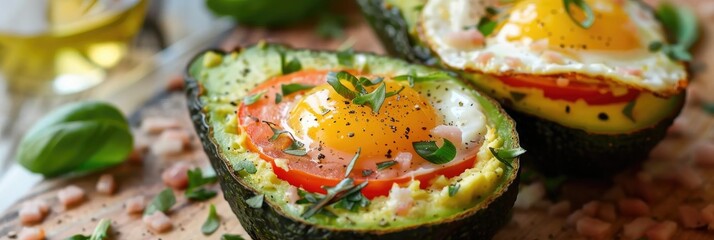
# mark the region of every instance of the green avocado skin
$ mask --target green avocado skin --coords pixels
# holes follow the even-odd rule
[[[517,123],[517,130],[521,138],[521,144],[529,152],[521,157],[524,164],[533,166],[549,175],[564,175],[578,177],[604,177],[613,175],[629,167],[646,159],[651,149],[665,136],[666,131],[680,111],[673,112],[671,116],[662,120],[653,126],[630,133],[616,134],[605,134],[589,133],[583,130],[566,127],[551,121],[510,109],[507,101],[501,101],[503,106]],[[389,53],[410,61],[422,63],[429,65],[438,65],[438,59],[431,53],[429,49],[421,44],[416,36],[412,36],[399,8],[386,5],[383,0],[357,0],[363,13],[383,43]]]
[[[216,171],[226,200],[243,227],[253,239],[338,239],[342,240],[361,239],[432,239],[436,240],[449,239],[491,239],[499,229],[509,222],[512,214],[512,207],[518,193],[519,178],[517,174],[508,188],[501,190],[499,197],[495,198],[489,203],[487,208],[465,214],[440,222],[410,228],[400,229],[389,228],[385,231],[374,230],[370,231],[333,229],[316,225],[287,215],[279,211],[277,207],[271,206],[270,200],[266,200],[261,208],[252,208],[243,200],[258,194],[251,186],[240,178],[236,176],[228,165],[228,161],[213,138],[213,130],[209,127],[207,111],[200,97],[206,91],[191,74],[190,65],[185,76],[187,103],[192,121],[212,166]],[[498,113],[504,117],[510,127],[515,128],[514,124],[501,108]],[[514,129],[510,129],[507,133],[512,134],[511,138],[517,145],[518,139]],[[190,62],[195,62],[198,57]],[[492,104],[497,104],[492,99]]]

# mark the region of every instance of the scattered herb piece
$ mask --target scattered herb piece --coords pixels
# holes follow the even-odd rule
[[[299,148],[301,149],[287,149],[283,150],[284,153],[296,156],[303,156],[307,155],[307,150],[305,149]]]
[[[188,199],[196,201],[204,201],[212,198],[216,196],[217,192],[216,191],[203,188],[199,188],[189,191],[187,190],[185,193],[185,197]]]
[[[390,167],[396,164],[397,164],[397,162],[393,160],[389,160],[389,161],[380,162],[376,163],[377,169],[378,170],[382,170]]]
[[[374,171],[369,169],[366,169],[362,170],[362,176],[365,177],[369,176],[374,173]]]
[[[16,158],[19,164],[32,172],[41,174],[47,177],[51,177],[78,171],[86,172],[106,168],[123,162],[132,150],[133,143],[131,131],[126,119],[118,109],[108,103],[93,101],[68,104],[60,107],[44,116],[25,134],[18,147]]]
[[[220,240],[245,240],[241,235],[227,234],[223,234]]]
[[[359,156],[361,152],[361,147],[359,147],[356,153],[348,165],[345,174],[345,178],[347,178],[353,169],[356,162],[359,157]]]
[[[259,194],[245,200],[249,207],[250,206],[252,208],[261,208],[263,204],[264,196],[263,194]]]
[[[699,38],[698,23],[695,15],[690,8],[678,7],[670,3],[665,2],[659,5],[655,12],[656,17],[660,20],[668,34],[668,38],[672,40],[676,44],[663,45],[663,50],[672,60],[691,61],[692,57],[688,51],[697,40]]]
[[[265,91],[261,91],[261,92],[251,95],[247,96],[243,98],[243,102],[245,106],[251,105],[260,100],[260,99],[265,93]]]
[[[79,234],[75,234],[77,235],[74,235],[63,240],[89,240],[90,238],[90,236],[83,235]]]
[[[291,139],[292,143],[288,148],[283,150],[284,153],[297,156],[303,156],[307,154],[307,150],[304,148],[304,144],[300,142],[289,132],[288,131],[276,128],[274,123],[263,121],[265,123],[270,127],[273,132],[273,137],[272,135],[270,139],[269,137],[269,141],[273,141],[277,139],[281,134],[283,134],[287,133],[288,135]]]
[[[351,48],[347,48],[347,49],[337,52],[336,56],[339,64],[343,66],[351,67],[354,63],[354,50]]]
[[[369,78],[361,77],[359,79],[359,83],[363,85],[364,86],[371,86],[376,85],[382,82],[383,82],[384,78],[382,77],[378,77],[373,80],[367,79]]]
[[[514,101],[519,101],[526,97],[526,94],[525,93],[517,92],[510,92],[510,94]]]
[[[392,78],[393,80],[400,81],[408,81],[409,85],[413,87],[415,83],[422,82],[441,80],[451,78],[447,73],[443,72],[436,72],[432,73],[422,76],[417,76],[417,75],[413,70],[409,73],[404,75],[399,75]]]
[[[635,120],[633,114],[633,110],[636,103],[636,99],[634,99],[626,104],[623,109],[622,112],[625,116],[633,122],[635,122]]]
[[[703,103],[702,105],[702,109],[707,113],[711,115],[714,115],[714,103]]]
[[[460,187],[460,184],[458,183],[450,185],[449,185],[448,189],[448,193],[450,197],[453,197],[458,191]]]
[[[277,93],[275,95],[275,104],[277,104],[281,102],[282,102],[282,100],[283,96],[281,94]]]
[[[566,12],[569,16],[576,24],[582,28],[586,29],[591,27],[595,20],[595,15],[593,11],[589,5],[583,0],[563,0],[564,6]],[[585,15],[585,19],[581,21],[577,19],[571,11],[571,5],[573,4],[578,8],[583,11]]]
[[[487,6],[486,9],[486,13],[489,15],[494,16],[492,15],[496,15],[501,11],[495,7],[491,6]]]
[[[207,236],[210,235],[215,232],[218,228],[220,224],[220,219],[216,211],[214,204],[211,204],[209,209],[209,213],[207,218],[203,224],[201,228],[202,233]]]
[[[351,194],[350,194],[336,202],[333,206],[336,208],[340,208],[349,210],[350,211],[355,212],[361,207],[363,208],[368,206],[370,202],[361,192],[358,191]]]
[[[498,160],[503,163],[510,168],[513,168],[512,164],[511,166],[511,161],[515,158],[521,155],[526,152],[526,150],[522,148],[518,147],[519,148],[505,149],[501,149],[497,150],[491,147],[489,147],[489,149],[493,155]]]
[[[350,74],[346,72],[342,71],[340,72],[332,72],[328,73],[327,78],[327,83],[331,85],[335,91],[343,97],[349,100],[354,99],[357,95],[357,93],[351,90],[342,84],[340,80],[342,79],[346,80],[350,80],[355,77]]]
[[[342,37],[344,34],[343,28],[346,22],[345,18],[342,16],[326,13],[321,16],[318,24],[316,30],[317,35],[323,38],[329,39]]]
[[[455,158],[456,154],[456,147],[451,142],[444,138],[444,143],[442,147],[438,147],[434,141],[427,141],[413,142],[412,144],[414,149],[419,156],[428,161],[435,164],[443,164],[447,163],[451,161]]]
[[[297,83],[293,83],[289,84],[281,84],[281,87],[282,95],[287,96],[291,94],[299,91],[311,89],[315,87],[314,85],[310,85]]]
[[[191,200],[202,201],[207,200],[217,195],[215,191],[207,189],[202,187],[204,185],[215,183],[217,180],[216,174],[204,176],[203,171],[199,168],[195,168],[187,171],[188,181],[188,186],[185,192],[186,197]]]
[[[165,212],[169,210],[176,202],[175,196],[171,188],[166,188],[157,195],[150,203],[146,208],[143,215],[150,215],[157,211]]]
[[[301,216],[304,218],[309,218],[314,215],[318,213],[324,214],[330,216],[330,215],[334,216],[334,214],[323,208],[328,205],[338,201],[347,196],[349,196],[354,193],[357,193],[369,183],[365,181],[358,185],[354,185],[354,180],[351,178],[343,178],[336,186],[332,187],[323,187],[327,191],[327,195],[323,198],[316,202],[307,209]]]
[[[664,45],[663,44],[662,42],[658,41],[654,41],[649,44],[648,49],[651,52],[656,52],[662,49]]]
[[[353,103],[361,105],[366,105],[364,104],[370,105],[374,113],[378,113],[386,97],[386,84],[382,82],[373,92],[356,97],[352,101]]]
[[[250,174],[254,174],[258,171],[257,170],[253,162],[249,160],[246,159],[235,162],[233,162],[232,166],[235,172],[240,172],[238,171],[244,170],[248,173]]]
[[[418,5],[414,7],[414,10],[417,11],[422,11],[424,7],[424,5],[422,4],[420,5]]]
[[[280,53],[281,69],[282,74],[284,75],[299,71],[303,68],[301,64],[297,58],[292,58],[290,61],[286,62],[286,58],[285,53]]]
[[[95,228],[91,236],[87,236],[79,234],[70,237],[65,239],[66,240],[107,240],[108,238],[108,230],[110,226],[111,222],[109,219],[101,219]]]
[[[498,22],[490,19],[487,17],[482,17],[477,26],[477,30],[483,34],[483,36],[488,36],[494,31],[498,24]]]
[[[358,78],[347,72],[342,71],[337,73],[331,72],[327,74],[327,81],[338,94],[358,105],[370,105],[374,113],[378,113],[387,95],[386,90],[386,84],[382,82],[383,78],[377,78],[373,81],[366,78]],[[355,87],[355,92],[342,84],[341,80],[347,80]],[[378,83],[382,83],[372,92],[369,94],[365,88],[367,86],[371,86]],[[389,96],[395,95],[401,90],[394,92],[390,92]]]

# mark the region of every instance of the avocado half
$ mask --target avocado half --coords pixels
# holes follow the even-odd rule
[[[566,175],[580,177],[606,177],[617,173],[646,159],[650,151],[666,134],[667,129],[679,113],[684,103],[684,93],[680,93],[677,109],[653,125],[631,132],[614,134],[592,133],[579,129],[567,127],[552,121],[533,115],[513,110],[508,99],[497,99],[504,107],[518,124],[517,129],[522,139],[521,144],[530,152],[522,157],[525,165],[531,165],[548,175]],[[391,54],[410,61],[430,65],[439,66],[439,60],[419,38],[416,26],[421,8],[428,0],[358,0],[361,10],[384,45],[387,51]],[[475,74],[461,71],[463,78],[473,81],[479,77]],[[488,94],[488,89],[479,89]]]
[[[518,189],[519,159],[514,158],[510,168],[504,168],[494,182],[493,189],[482,195],[466,196],[471,202],[469,207],[459,208],[440,218],[423,217],[429,220],[409,219],[403,224],[381,224],[370,227],[354,227],[349,224],[339,223],[326,217],[305,219],[283,200],[285,186],[290,187],[288,183],[276,177],[270,165],[236,143],[239,137],[235,128],[237,123],[235,113],[236,107],[247,93],[260,83],[273,77],[281,75],[281,56],[300,61],[303,69],[318,69],[335,70],[355,68],[341,66],[335,53],[305,50],[294,50],[278,45],[260,44],[256,46],[228,53],[217,51],[208,51],[201,53],[190,62],[185,78],[188,104],[192,120],[212,165],[218,174],[225,198],[249,235],[255,239],[482,239],[491,238],[499,228],[508,222]],[[519,144],[514,122],[496,102],[474,90],[468,89],[481,105],[488,125],[498,137],[501,147],[518,148]],[[439,70],[386,57],[357,53],[354,57],[362,72],[367,74],[384,75],[412,72],[423,74],[434,73]],[[243,171],[235,171],[235,162],[251,158],[257,165],[257,171],[254,175]],[[251,208],[245,199],[264,193],[264,202],[260,208]],[[448,79],[459,84],[455,79]]]

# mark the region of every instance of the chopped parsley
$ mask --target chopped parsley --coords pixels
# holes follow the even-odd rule
[[[264,95],[266,91],[261,91],[261,92],[251,95],[247,96],[243,98],[243,102],[245,106],[251,105],[260,100],[260,98]]]
[[[348,165],[345,174],[345,178],[347,178],[351,172],[354,167],[355,164],[360,155],[361,151],[361,147],[359,147],[356,153]]]
[[[299,91],[311,89],[315,87],[314,85],[310,85],[297,83],[293,83],[289,84],[281,84],[281,87],[282,95],[287,96],[291,94]]]
[[[246,170],[245,171],[250,174],[254,174],[258,172],[257,171],[256,167],[252,161],[245,159],[244,160],[240,160],[232,163],[233,168],[236,173],[242,170]]]
[[[352,198],[351,200],[347,200],[353,204],[361,205],[362,201],[366,201],[367,199],[353,194],[357,194],[361,195],[360,190],[368,184],[367,180],[358,185],[354,185],[354,180],[351,178],[345,178],[333,187],[327,187],[323,186],[328,193],[322,197],[317,197],[313,194],[304,194],[305,196],[309,195],[313,195],[312,201],[308,200],[304,201],[300,201],[301,203],[308,202],[313,204],[300,216],[304,218],[309,218],[318,213],[329,216],[335,216],[333,213],[328,211],[324,207],[340,201],[344,198]],[[349,203],[343,203],[340,207],[350,207],[350,211],[354,205],[349,205]],[[369,203],[367,201],[364,206]]]
[[[358,78],[348,72],[342,71],[337,73],[333,72],[328,73],[327,77],[327,81],[339,95],[359,105],[369,105],[374,113],[378,113],[386,98],[397,94],[402,90],[386,93],[386,84],[382,82],[384,78],[377,78],[374,80],[370,80],[364,77]],[[354,91],[344,85],[341,80],[345,80],[351,83],[355,89]],[[368,92],[365,87],[371,86],[376,84],[380,84],[373,92]]]
[[[458,191],[460,187],[460,185],[461,184],[457,183],[448,186],[448,193],[450,197],[453,197]]]

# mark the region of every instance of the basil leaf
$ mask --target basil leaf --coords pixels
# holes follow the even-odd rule
[[[281,67],[281,71],[283,75],[284,75],[299,71],[303,68],[301,64],[297,58],[292,58],[290,61],[286,62],[286,58],[285,53],[281,52],[280,55]]]
[[[351,101],[356,104],[363,105],[367,104],[371,106],[373,112],[378,113],[386,97],[386,85],[387,84],[383,83],[376,88],[373,92],[356,97]]]
[[[676,40],[676,45],[681,46],[682,50],[687,50],[695,43],[699,36],[698,24],[696,16],[691,9],[683,7],[678,7],[668,2],[664,2],[657,7],[655,14],[657,18],[658,18],[672,38]]]
[[[412,144],[414,149],[419,156],[428,161],[435,164],[443,164],[447,163],[451,161],[455,158],[456,154],[456,147],[451,142],[444,138],[444,143],[442,147],[438,147],[434,141],[429,141],[413,142]]]
[[[94,230],[89,240],[104,240],[108,239],[108,234],[107,232],[110,226],[111,222],[109,219],[101,219],[97,226]]]
[[[238,171],[244,170],[248,173],[250,174],[254,174],[257,173],[257,170],[253,162],[249,160],[246,159],[235,162],[233,162],[232,166],[235,172],[240,172]]]
[[[491,20],[486,17],[482,17],[477,26],[478,31],[482,33],[483,36],[488,36],[494,31],[498,24],[498,22],[496,21]]]
[[[266,91],[261,91],[261,92],[251,95],[247,96],[243,98],[243,102],[245,106],[251,105],[260,100],[260,98],[264,95]]]
[[[389,160],[389,161],[380,162],[376,163],[377,169],[378,170],[382,170],[390,167],[396,164],[397,162],[393,160]]]
[[[263,194],[259,194],[245,200],[249,207],[250,206],[252,208],[261,208],[263,204],[264,196]]]
[[[66,240],[90,240],[90,236],[83,235],[79,234],[75,234],[77,235],[74,235],[70,237],[65,239]]]
[[[201,228],[202,233],[207,236],[210,235],[215,232],[218,228],[220,224],[220,219],[216,211],[214,204],[211,204],[209,210],[209,214],[207,218],[203,224]]]
[[[52,111],[37,122],[25,135],[19,144],[16,158],[20,164],[32,172],[51,177],[78,171],[92,171],[115,165],[124,161],[133,148],[133,139],[127,122],[120,111],[111,105],[101,102],[89,101],[69,104]]]
[[[281,84],[281,90],[283,95],[286,96],[299,91],[311,89],[315,87],[314,85],[310,85],[297,83],[292,83],[290,84]]]
[[[633,114],[633,110],[636,103],[636,99],[634,99],[626,104],[622,111],[623,115],[624,115],[633,122],[635,122],[635,120]]]
[[[143,215],[150,215],[157,211],[165,212],[169,210],[176,202],[176,200],[172,188],[166,188],[155,197],[146,208]]]
[[[337,52],[336,56],[339,64],[343,66],[351,67],[354,63],[354,51],[351,47],[342,51]]]
[[[222,235],[220,240],[245,240],[242,236],[238,235],[229,234],[225,234],[223,235]]]
[[[349,80],[350,77],[354,78],[355,77],[350,74],[346,72],[342,71],[337,73],[333,72],[329,72],[327,76],[327,83],[331,85],[336,92],[345,98],[349,100],[350,100],[354,99],[357,95],[358,94],[348,88],[342,84],[340,80],[342,79]]]
[[[351,172],[354,167],[354,166],[356,162],[359,157],[361,151],[361,147],[359,147],[356,153],[348,165],[345,174],[345,178],[347,178]]]
[[[216,196],[218,192],[211,190],[210,190],[203,188],[194,188],[196,189],[186,190],[185,195],[187,199],[197,201],[204,201],[212,198]]]
[[[451,197],[453,197],[458,191],[460,187],[460,185],[459,183],[455,183],[457,184],[449,185],[448,190],[448,195]]]
[[[217,180],[217,176],[214,175],[210,176],[204,176],[203,171],[199,168],[193,168],[195,169],[190,169],[187,171],[188,181],[188,189],[203,186],[203,185],[215,183]]]
[[[589,5],[583,0],[563,0],[564,6],[566,12],[569,16],[576,24],[582,28],[586,29],[591,27],[595,20],[595,15],[593,11]],[[577,20],[571,11],[571,4],[573,4],[577,7],[581,9],[585,15],[586,18],[583,21]]]
[[[503,163],[510,168],[514,168],[511,164],[512,159],[513,159],[521,155],[526,152],[526,150],[520,147],[511,149],[501,149],[497,150],[491,147],[489,147],[489,149],[494,157],[498,160]]]

